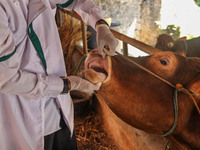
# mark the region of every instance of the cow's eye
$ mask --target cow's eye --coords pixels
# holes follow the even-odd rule
[[[162,59],[160,61],[161,64],[166,66],[167,65],[170,63],[166,60]]]

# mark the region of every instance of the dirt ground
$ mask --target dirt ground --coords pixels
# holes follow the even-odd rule
[[[117,149],[116,146],[110,138],[109,138],[107,133],[103,130],[102,123],[100,117],[94,109],[93,105],[88,102],[83,102],[85,103],[76,104],[75,107],[75,128],[77,141],[78,149],[81,150],[115,150]]]

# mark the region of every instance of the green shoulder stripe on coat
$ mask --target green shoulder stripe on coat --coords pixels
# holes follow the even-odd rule
[[[6,56],[4,56],[0,58],[0,62],[7,60],[15,54],[16,50],[16,48],[12,53]]]
[[[28,34],[30,38],[30,39],[32,42],[32,43],[36,50],[40,58],[45,69],[46,71],[47,67],[46,62],[43,51],[41,45],[41,44],[38,37],[37,36],[33,29],[32,22],[29,26],[29,29]]]
[[[61,8],[65,8],[69,6],[73,1],[74,0],[68,0],[66,3],[62,4],[57,4],[56,6],[60,7]]]

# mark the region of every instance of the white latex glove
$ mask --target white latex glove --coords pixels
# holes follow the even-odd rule
[[[106,24],[101,24],[96,26],[97,37],[96,38],[98,49],[99,51],[100,49],[101,53],[104,53],[111,56],[114,56],[115,52],[115,50],[118,44],[118,40],[114,37],[109,28]],[[103,48],[106,46],[108,48]]]
[[[96,84],[94,84],[88,81],[77,76],[70,76],[66,77],[68,78],[71,84],[71,89],[69,90],[76,90],[81,91],[87,93],[92,93],[96,90],[100,90],[99,89],[102,83],[100,82]]]

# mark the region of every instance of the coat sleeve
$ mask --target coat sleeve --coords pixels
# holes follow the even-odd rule
[[[88,25],[92,26],[95,30],[95,26],[96,22],[100,19],[104,19],[103,14],[100,8],[91,0],[60,0],[57,4],[58,7],[64,8],[71,11],[72,10],[79,14],[84,22]],[[57,1],[55,0],[49,0],[52,1]]]
[[[20,61],[21,61],[19,56],[17,53],[17,46],[15,45],[15,41],[13,37],[13,35],[9,27],[9,22],[6,13],[2,7],[0,4],[0,6],[0,39],[0,93],[3,93],[15,95],[20,95],[29,98],[34,98],[32,99],[40,98],[44,96],[48,96],[53,97],[57,96],[62,90],[63,88],[63,80],[58,77],[50,76],[46,76],[39,74],[28,72],[26,72],[20,69]]]

